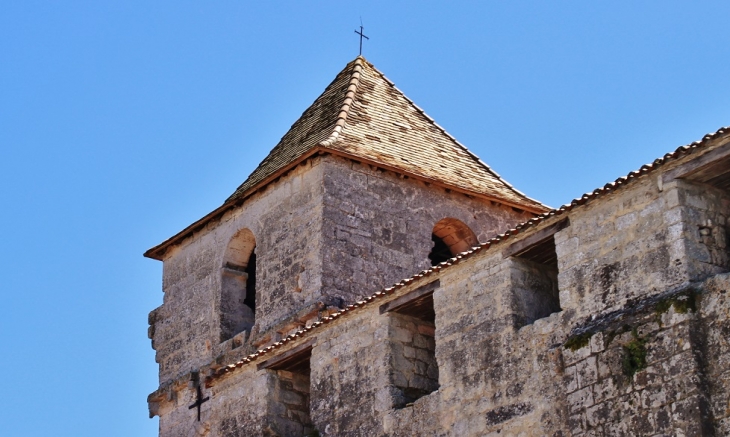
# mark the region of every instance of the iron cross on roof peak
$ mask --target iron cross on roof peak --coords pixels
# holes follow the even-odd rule
[[[369,37],[365,36],[363,32],[364,27],[362,25],[362,21],[361,23],[359,32],[358,30],[354,30],[356,31],[354,32],[360,36],[360,47],[359,54],[362,55],[362,46],[363,38],[369,40]]]

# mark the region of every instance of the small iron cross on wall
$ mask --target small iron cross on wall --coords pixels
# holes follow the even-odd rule
[[[196,402],[189,406],[189,410],[197,407],[197,420],[200,421],[201,419],[201,407],[203,403],[208,401],[211,397],[207,397],[203,398],[202,390],[200,384],[196,384],[197,397]]]

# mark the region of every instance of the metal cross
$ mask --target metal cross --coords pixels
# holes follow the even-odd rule
[[[361,23],[360,27],[360,31],[355,30],[355,33],[359,35],[360,37],[360,53],[358,54],[362,55],[362,42],[363,38],[369,40],[369,37],[368,37],[363,34],[363,30],[364,28]]]
[[[196,402],[189,406],[189,410],[197,407],[197,420],[200,421],[201,419],[200,415],[201,413],[201,406],[202,404],[210,399],[209,397],[202,398],[202,391],[200,385],[198,384],[196,388],[197,388],[197,397]]]

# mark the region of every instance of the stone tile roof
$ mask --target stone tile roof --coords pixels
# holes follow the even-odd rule
[[[518,234],[551,218],[562,215],[590,202],[599,197],[612,193],[640,177],[651,173],[663,165],[706,148],[710,141],[725,136],[730,138],[730,125],[719,129],[713,133],[705,135],[702,140],[677,148],[674,152],[668,153],[652,162],[595,190],[585,194],[558,208],[548,211],[517,226],[493,238],[438,265],[422,271],[374,294],[310,325],[269,346],[259,350],[240,360],[218,369],[206,378],[206,384],[210,386],[215,380],[224,376],[228,373],[273,352],[279,348],[309,335],[323,325],[330,323],[357,309],[370,304],[392,294],[397,290],[426,278],[444,269],[459,263],[483,251],[488,250],[491,246]]]
[[[483,195],[535,212],[544,212],[547,207],[518,191],[441,128],[365,59],[359,56],[344,68],[335,79],[293,125],[271,152],[227,201],[246,195],[283,169],[299,160],[313,150],[326,151],[381,165],[386,168]]]
[[[221,206],[167,240],[145,252],[145,256],[161,260],[168,248],[201,229],[209,222],[221,217],[226,211],[239,205],[249,196],[312,155],[323,152],[345,156],[448,187],[472,193],[535,213],[545,212],[549,208],[514,188],[437,124],[399,90],[380,72],[362,57],[358,57],[347,65],[326,89],[292,126],[264,160]]]

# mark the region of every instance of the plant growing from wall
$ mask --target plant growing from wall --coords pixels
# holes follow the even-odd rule
[[[622,368],[623,372],[627,377],[632,378],[635,373],[646,368],[646,357],[647,353],[645,345],[646,343],[646,339],[638,336],[636,329],[632,329],[633,340],[623,346],[624,353],[622,361]]]

